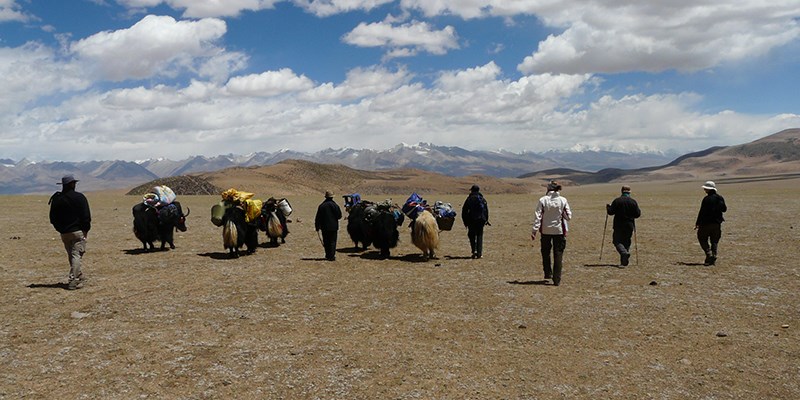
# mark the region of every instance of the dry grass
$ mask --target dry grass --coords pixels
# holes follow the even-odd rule
[[[459,224],[441,235],[440,259],[423,262],[404,225],[399,246],[386,261],[377,260],[377,251],[354,252],[342,226],[336,263],[326,262],[312,224],[319,196],[290,197],[295,212],[286,244],[234,260],[223,259],[220,229],[209,223],[209,207],[219,200],[216,196],[181,196],[182,205],[191,207],[188,232],[176,234],[176,250],[142,254],[131,230],[130,208],[138,198],[109,192],[88,194],[95,219],[85,263],[89,286],[76,292],[62,289],[68,267],[59,239],[47,222],[47,196],[0,196],[4,217],[0,248],[2,322],[0,330],[0,398],[227,398],[346,399],[469,398],[480,399],[565,398],[800,398],[800,283],[797,258],[800,198],[797,180],[721,185],[721,192],[729,205],[717,267],[704,267],[692,227],[703,194],[698,182],[639,183],[632,189],[644,212],[639,224],[638,255],[627,269],[617,269],[610,242],[599,261],[605,205],[616,195],[618,184],[565,188],[575,214],[567,249],[562,286],[539,285],[542,275],[538,250],[528,237],[534,200],[541,194],[496,195],[486,190],[493,225],[486,230],[484,259],[471,261],[465,229]],[[433,196],[420,191],[425,198],[461,205],[467,194]]]

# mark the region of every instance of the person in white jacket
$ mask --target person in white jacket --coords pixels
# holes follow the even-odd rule
[[[536,207],[531,237],[535,242],[537,234],[541,233],[540,239],[544,273],[544,279],[552,279],[554,285],[559,286],[561,279],[563,254],[566,246],[566,237],[568,229],[567,222],[572,218],[572,213],[566,198],[560,195],[561,185],[552,180],[548,185],[546,195],[540,198]],[[551,249],[553,254],[551,264]]]

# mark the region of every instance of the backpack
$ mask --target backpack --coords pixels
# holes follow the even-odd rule
[[[486,202],[482,195],[476,195],[470,204],[470,208],[468,210],[471,219],[476,222],[486,222],[485,214],[486,208]]]

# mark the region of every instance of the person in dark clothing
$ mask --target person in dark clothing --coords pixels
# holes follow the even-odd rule
[[[337,203],[333,200],[333,193],[327,190],[325,194],[325,200],[319,206],[315,218],[315,228],[317,232],[322,231],[322,236],[323,244],[325,251],[325,258],[330,261],[335,261],[336,246],[338,231],[338,220],[342,218],[342,213],[340,208]]]
[[[630,186],[624,185],[621,189],[621,195],[617,198],[613,200],[611,204],[606,205],[607,215],[614,215],[612,242],[616,249],[620,255],[620,266],[624,267],[629,264],[630,254],[631,238],[635,230],[635,220],[641,216],[641,212],[637,202],[630,195],[631,190]]]
[[[484,225],[489,225],[489,214],[487,202],[481,193],[478,185],[472,185],[470,192],[462,207],[462,220],[465,226],[468,230],[468,236],[471,248],[471,258],[476,259],[482,258]]]
[[[89,205],[85,196],[75,190],[77,180],[71,175],[65,175],[61,180],[62,191],[54,193],[48,204],[50,205],[49,218],[51,223],[60,234],[69,259],[70,267],[68,289],[73,290],[81,288],[87,279],[82,271],[81,262],[86,249],[86,242],[91,225],[91,218]]]
[[[700,245],[706,255],[704,263],[707,266],[715,264],[717,257],[718,244],[721,237],[721,224],[724,220],[723,213],[727,211],[727,207],[724,198],[717,193],[714,181],[708,181],[701,187],[705,190],[706,194],[702,201],[701,205],[696,221],[695,228]]]

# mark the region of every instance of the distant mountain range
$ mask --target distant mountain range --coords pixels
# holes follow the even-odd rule
[[[507,151],[472,151],[457,147],[438,146],[428,143],[421,143],[414,145],[400,144],[388,150],[352,149],[328,149],[313,153],[306,153],[289,150],[274,152],[259,152],[247,155],[194,156],[183,160],[153,159],[134,161],[35,162],[0,159],[0,194],[49,193],[59,189],[56,184],[64,174],[72,173],[81,181],[80,188],[85,191],[128,188],[160,178],[178,176],[202,172],[212,172],[234,167],[248,167],[273,165],[285,160],[300,160],[323,164],[339,164],[359,170],[375,171],[411,168],[452,176],[485,175],[495,177],[513,177],[534,171],[556,168],[585,171],[595,171],[606,168],[630,169],[662,165],[674,159],[677,154],[643,153],[627,153],[604,151],[559,151],[514,153]]]

